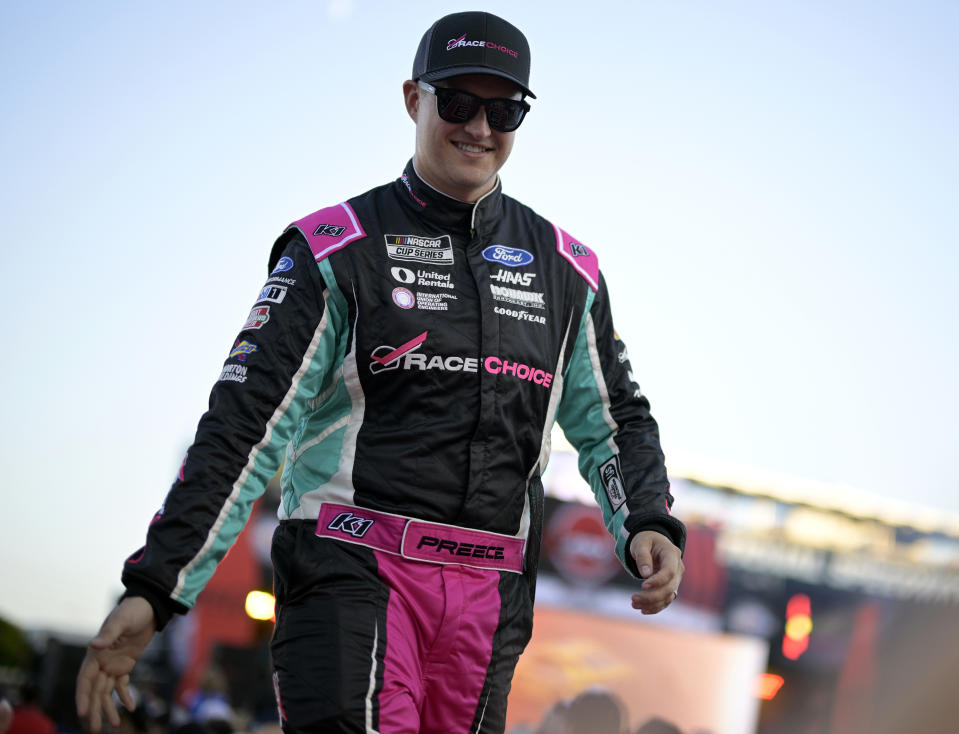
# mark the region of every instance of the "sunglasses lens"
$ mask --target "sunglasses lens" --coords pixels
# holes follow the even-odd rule
[[[523,105],[517,101],[501,100],[486,103],[487,116],[488,122],[491,128],[501,131],[508,132],[515,130],[521,122],[525,113]]]
[[[486,100],[464,91],[446,88],[437,88],[435,92],[439,117],[448,122],[460,124],[467,122],[475,116],[481,105],[485,107],[488,124],[492,129],[503,132],[510,132],[518,128],[524,118],[527,107],[523,102],[517,100],[499,99]]]
[[[438,114],[444,121],[456,123],[464,123],[470,120],[476,113],[479,107],[479,98],[467,93],[446,89],[437,89]]]

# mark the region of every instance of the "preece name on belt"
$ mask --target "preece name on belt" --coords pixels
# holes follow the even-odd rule
[[[425,535],[420,538],[416,546],[418,550],[426,546],[435,548],[435,552],[439,553],[445,550],[452,556],[462,556],[500,560],[505,558],[503,546],[492,546],[462,542]]]

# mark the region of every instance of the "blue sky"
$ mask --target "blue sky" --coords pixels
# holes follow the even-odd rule
[[[959,5],[951,2],[708,2],[683,2],[487,3],[486,7],[525,29],[533,50],[532,87],[538,96],[503,173],[505,190],[596,249],[611,289],[616,323],[660,424],[670,466],[680,470],[716,460],[843,486],[959,514],[956,456],[959,276],[959,100]],[[396,177],[412,152],[413,128],[402,107],[401,88],[421,33],[440,15],[462,8],[439,2],[356,2],[3,3],[0,7],[0,268],[12,293],[4,333],[7,374],[0,443],[7,477],[0,531],[5,571],[0,613],[21,623],[93,628],[118,592],[121,560],[142,542],[146,524],[162,500],[227,352],[263,280],[270,243],[290,221]]]

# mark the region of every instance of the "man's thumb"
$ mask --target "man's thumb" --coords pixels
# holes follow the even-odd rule
[[[642,578],[648,578],[652,573],[652,558],[649,544],[641,542],[640,538],[636,538],[631,545],[631,551],[637,567]]]
[[[90,641],[89,646],[95,649],[107,649],[116,642],[122,632],[121,625],[113,620],[112,617],[106,620],[95,637]]]

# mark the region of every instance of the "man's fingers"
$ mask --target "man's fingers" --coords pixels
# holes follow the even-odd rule
[[[632,607],[639,610],[644,614],[655,614],[667,608],[675,598],[674,592],[670,591],[665,593],[656,592],[654,596],[649,595],[648,592],[643,592],[633,595],[632,600]]]
[[[94,734],[99,734],[101,727],[100,698],[98,697],[92,697],[89,712],[89,729]]]
[[[111,679],[107,689],[103,692],[102,699],[103,707],[109,722],[113,727],[119,727],[121,722],[119,714],[113,699],[114,681]]]
[[[679,550],[671,545],[667,548],[662,549],[658,556],[658,567],[656,572],[643,583],[643,589],[649,589],[664,587],[677,589],[684,571],[684,567]]]
[[[134,711],[136,706],[129,688],[129,675],[122,675],[117,681],[116,690],[121,701],[128,711]]]
[[[633,552],[636,565],[641,577],[645,579],[653,575],[653,561],[650,549],[649,544],[640,542],[633,543]]]
[[[104,699],[109,696],[112,689],[112,676],[107,675],[102,670],[98,672],[91,696],[90,727],[94,734],[98,734],[102,728],[104,708]]]
[[[82,718],[88,714],[89,705],[92,685],[99,668],[95,658],[88,652],[81,666],[78,676],[75,696],[77,712],[78,716]]]
[[[673,574],[670,569],[661,569],[644,580],[641,587],[645,590],[652,590],[667,585],[672,580]]]

